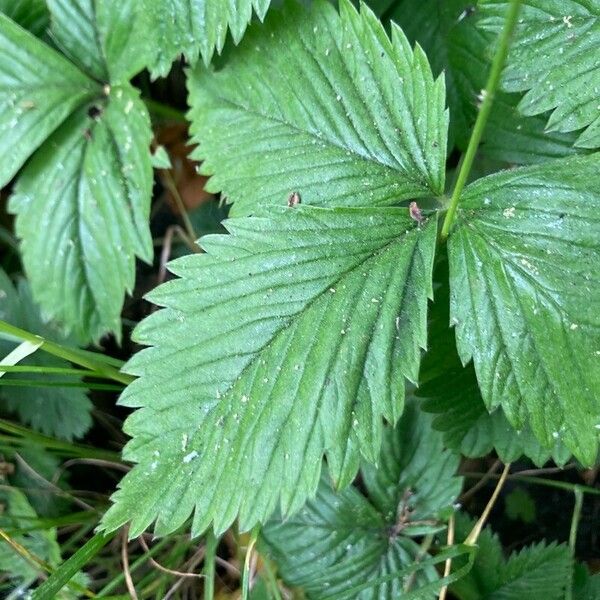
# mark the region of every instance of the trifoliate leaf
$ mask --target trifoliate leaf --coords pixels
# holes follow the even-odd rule
[[[141,52],[137,52],[140,33],[131,23],[137,5],[129,0],[114,8],[114,3],[79,0],[50,0],[54,39],[74,61],[89,69],[90,78],[68,60],[0,14],[0,132],[7,131],[0,153],[0,186],[7,182],[36,150],[17,183],[8,208],[17,214],[16,231],[22,241],[23,261],[35,297],[45,314],[61,321],[83,341],[96,340],[109,330],[120,336],[120,312],[125,292],[133,287],[135,255],[147,261],[153,256],[148,221],[153,176],[148,148],[151,135],[149,117],[136,92],[128,84],[114,85],[138,70]],[[93,77],[106,82],[102,86]]]
[[[393,423],[402,413],[405,379],[416,380],[421,349],[425,346],[426,312],[437,227],[434,218],[417,225],[406,208],[326,209],[299,205],[294,208],[273,207],[256,217],[227,220],[230,236],[214,235],[202,239],[207,254],[186,256],[172,263],[171,270],[181,278],[167,283],[148,295],[151,302],[167,307],[144,320],[135,330],[134,340],[153,347],[141,351],[126,364],[125,371],[141,377],[129,386],[119,402],[139,409],[127,419],[124,430],[133,436],[123,455],[137,465],[125,477],[103,522],[110,531],[131,520],[130,534],[135,537],[155,520],[159,536],[178,528],[194,510],[193,532],[198,535],[212,522],[217,533],[225,530],[238,515],[243,530],[269,518],[279,500],[284,515],[296,511],[316,491],[323,454],[327,455],[335,482],[348,483],[357,471],[359,453],[372,462],[378,459],[382,433],[382,416]]]
[[[99,86],[75,68],[70,62],[0,12],[0,133],[2,140],[0,147],[0,188],[8,183],[28,158],[76,107],[88,101],[99,92]]]
[[[49,15],[46,3],[46,0],[0,0],[0,13],[3,13],[12,20],[38,37],[44,33],[48,25],[49,19]]]
[[[434,272],[434,301],[429,312],[428,340],[429,348],[421,363],[420,384],[414,394],[424,399],[423,410],[434,414],[433,427],[443,432],[445,445],[468,457],[482,457],[494,450],[504,463],[512,462],[525,455],[540,467],[552,457],[557,464],[561,465],[567,462],[571,455],[558,440],[554,440],[551,448],[545,448],[538,443],[527,423],[517,431],[510,425],[501,407],[497,407],[491,414],[487,411],[478,386],[475,371],[471,363],[463,367],[456,349],[454,333],[450,328],[449,303],[448,266],[446,259],[440,259]]]
[[[128,85],[113,89],[105,105],[100,105],[96,114],[81,110],[64,123],[29,162],[21,174],[9,203],[9,210],[17,215],[16,231],[22,242],[22,256],[34,296],[41,304],[45,313],[63,323],[81,339],[97,339],[108,330],[120,333],[120,313],[125,291],[132,291],[135,275],[135,255],[149,262],[152,255],[152,243],[148,226],[152,179],[152,170],[148,148],[151,137],[149,117],[135,90]]]
[[[156,37],[154,45],[155,52],[148,64],[153,77],[168,75],[172,62],[182,53],[188,61],[194,64],[200,54],[207,65],[210,61],[215,50],[220,53],[223,48],[229,30],[236,44],[240,41],[254,13],[263,20],[271,0],[235,0],[225,3],[220,0],[143,0],[142,4],[149,18],[148,24],[149,30]]]
[[[488,599],[495,600],[562,600],[565,596],[565,590],[571,579],[571,558],[569,549],[566,545],[538,543],[512,554],[505,561],[500,541],[488,528],[484,528],[477,540],[478,550],[474,565],[470,572],[464,577],[451,585],[451,591],[460,600]],[[465,539],[474,523],[464,515],[458,514],[456,520],[456,539]]]
[[[386,16],[401,26],[411,42],[418,42],[423,48],[431,64],[434,75],[444,71],[450,112],[450,127],[451,137],[460,149],[465,149],[478,111],[482,91],[485,87],[491,66],[490,50],[493,46],[495,35],[476,27],[480,11],[473,0],[401,0],[386,11]],[[517,164],[534,163],[575,153],[572,145],[576,137],[572,134],[544,132],[545,117],[524,118],[515,110],[520,96],[497,92],[479,152],[491,158]]]
[[[332,206],[349,205],[358,206],[391,205],[402,199],[443,194],[448,120],[443,79],[434,80],[424,52],[417,46],[413,51],[401,30],[393,26],[391,42],[379,21],[365,5],[359,13],[345,0],[340,3],[340,15],[328,1],[316,0],[310,10],[289,2],[281,12],[271,11],[264,24],[251,27],[240,46],[233,50],[224,69],[215,72],[199,66],[189,77],[192,132],[199,146],[192,155],[202,161],[201,172],[212,176],[206,188],[210,191],[221,191],[233,205],[233,214],[251,214],[259,202],[284,204],[293,192],[299,192],[304,203]]]
[[[600,148],[600,104],[598,100],[600,89],[600,4],[595,0],[550,0],[541,3],[537,0],[524,0],[520,13],[503,77],[504,88],[511,92],[527,92],[518,106],[524,115],[536,115],[552,110],[547,127],[549,131],[569,132],[584,129],[576,141],[576,145],[583,148]],[[485,0],[480,3],[485,18],[480,21],[480,27],[493,31],[499,31],[502,27],[508,5],[507,1]]]
[[[600,387],[600,273],[600,154],[587,157],[575,157],[500,173],[479,180],[465,189],[448,245],[451,289],[451,319],[456,328],[458,352],[464,365],[472,358],[484,401],[490,411],[501,405],[513,427],[520,428],[527,422],[542,445],[549,446],[558,438],[585,464],[592,464],[596,459],[600,421],[600,401],[596,392]]]
[[[48,374],[37,374],[5,373],[2,379],[3,384],[0,388],[0,406],[17,414],[22,422],[45,434],[69,440],[83,436],[92,424],[91,411],[92,405],[83,389],[72,387],[49,387],[52,382],[69,380],[76,382],[81,379]],[[0,319],[59,343],[69,343],[56,328],[41,319],[38,306],[34,303],[27,283],[21,280],[16,290],[6,274],[0,269]],[[42,352],[37,352],[19,363],[21,365],[29,365],[41,367],[69,367],[67,362]],[[25,377],[32,381],[39,381],[40,387],[9,386],[11,378],[21,379]],[[0,358],[6,355],[18,344],[0,339]]]
[[[46,0],[52,16],[51,27],[51,34],[54,41],[64,54],[96,80],[114,84],[126,82],[143,68],[147,62],[149,50],[148,31],[139,23],[146,18],[139,0],[120,0],[116,2],[108,0]]]
[[[438,580],[437,571],[430,566],[418,572],[414,578],[400,576],[387,582],[376,582],[379,578],[396,573],[410,565],[429,557],[410,536],[426,529],[435,530],[441,525],[440,515],[451,506],[460,492],[461,480],[454,475],[460,458],[443,449],[441,435],[431,430],[431,418],[418,410],[416,403],[408,403],[398,427],[386,429],[379,470],[371,466],[362,471],[368,491],[366,497],[353,486],[338,493],[333,490],[325,474],[322,478],[317,494],[300,512],[286,520],[272,520],[262,530],[262,544],[278,565],[279,573],[287,584],[303,589],[308,598],[315,599],[326,597],[376,599],[399,598],[408,587],[414,591],[427,582]],[[357,594],[355,588],[367,582],[373,585]]]

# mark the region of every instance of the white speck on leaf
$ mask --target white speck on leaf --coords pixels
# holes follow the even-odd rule
[[[198,456],[198,452],[194,450],[185,456],[184,455],[183,462],[184,464],[188,464],[190,462]]]

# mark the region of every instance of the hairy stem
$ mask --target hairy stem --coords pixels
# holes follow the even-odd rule
[[[508,10],[503,29],[500,35],[498,46],[495,53],[486,85],[482,93],[482,101],[466,152],[462,161],[456,182],[442,228],[441,235],[442,241],[447,238],[455,216],[460,197],[468,179],[475,157],[480,142],[487,123],[499,84],[501,75],[509,48],[510,38],[515,27],[522,0],[512,0]]]

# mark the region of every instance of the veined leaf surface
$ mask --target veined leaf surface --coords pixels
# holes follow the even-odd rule
[[[292,192],[299,192],[304,203],[332,206],[369,206],[394,204],[404,199],[443,194],[448,119],[443,78],[434,80],[424,52],[417,46],[413,51],[401,30],[393,26],[391,41],[375,16],[364,4],[359,14],[347,0],[341,1],[339,14],[329,2],[317,0],[310,10],[291,2],[281,11],[270,11],[264,25],[251,27],[240,46],[233,50],[224,69],[215,72],[199,66],[189,77],[192,133],[199,146],[192,155],[202,161],[201,172],[212,176],[206,189],[222,192],[233,205],[233,214],[251,214],[259,203],[284,204]]]
[[[110,530],[130,520],[132,537],[156,521],[156,533],[163,535],[176,529],[194,512],[193,532],[199,534],[212,522],[217,533],[225,530],[238,515],[243,530],[269,518],[279,501],[284,515],[299,509],[317,488],[323,455],[328,457],[331,475],[338,485],[347,485],[357,472],[360,455],[373,462],[378,459],[384,418],[393,423],[403,411],[405,379],[416,380],[421,349],[425,346],[427,299],[431,292],[431,271],[437,231],[435,218],[417,225],[406,208],[364,209],[327,209],[299,206],[292,208],[272,207],[257,217],[233,219],[226,222],[231,235],[202,238],[207,255],[186,256],[172,263],[172,271],[181,277],[154,290],[148,298],[166,308],[147,318],[135,331],[136,341],[153,347],[141,351],[126,364],[126,371],[140,377],[127,389],[119,402],[139,409],[126,420],[125,431],[133,436],[123,455],[137,465],[125,476],[103,523]]]
[[[458,350],[464,365],[472,358],[484,401],[489,410],[501,405],[513,426],[520,428],[527,420],[542,445],[549,446],[558,438],[585,464],[592,464],[596,458],[600,425],[600,300],[598,285],[600,278],[600,154],[576,157],[499,173],[479,180],[465,190],[448,244],[451,288],[451,319],[456,328]]]

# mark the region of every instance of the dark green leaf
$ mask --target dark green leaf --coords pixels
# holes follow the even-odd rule
[[[149,17],[149,31],[156,36],[154,43],[155,52],[149,64],[153,76],[164,76],[168,74],[172,62],[182,53],[192,65],[201,53],[205,64],[209,63],[215,50],[220,53],[224,45],[229,29],[236,44],[240,41],[254,11],[262,21],[270,4],[270,0],[234,0],[224,3],[220,0],[142,0],[142,4]]]
[[[393,423],[403,411],[405,379],[416,380],[421,349],[425,345],[426,313],[437,227],[433,218],[417,226],[406,208],[362,209],[327,209],[302,206],[291,208],[274,207],[257,217],[226,221],[231,236],[207,236],[202,242],[208,254],[186,256],[172,263],[172,271],[182,278],[166,283],[149,295],[152,302],[167,307],[140,323],[133,337],[148,347],[127,363],[126,371],[140,376],[123,394],[120,403],[139,408],[126,422],[125,431],[134,437],[124,450],[126,459],[139,464],[125,477],[103,524],[110,531],[131,519],[131,535],[136,536],[155,520],[157,534],[164,535],[178,528],[194,510],[193,533],[201,533],[212,521],[217,532],[225,530],[238,515],[242,530],[268,518],[280,500],[284,515],[299,509],[317,487],[323,454],[327,455],[333,478],[341,485],[349,483],[357,471],[360,453],[371,462],[377,460],[382,436],[382,416]]]
[[[400,28],[393,27],[391,42],[376,17],[364,5],[359,15],[347,0],[341,2],[339,15],[329,2],[317,0],[309,10],[290,2],[282,12],[271,11],[264,25],[251,27],[240,46],[233,50],[225,67],[217,73],[198,66],[189,79],[193,139],[201,144],[192,156],[203,161],[201,171],[212,176],[206,189],[222,192],[233,205],[234,214],[250,214],[260,202],[284,204],[292,192],[299,192],[304,203],[334,206],[344,205],[365,206],[394,204],[403,199],[442,194],[444,186],[447,122],[443,79],[434,80],[425,55],[418,46],[413,52]]]
[[[147,64],[149,49],[148,32],[140,21],[146,18],[139,0],[120,0],[116,2],[108,0],[47,0],[51,15],[51,35],[58,47],[75,63],[96,80],[113,84],[126,82]]]
[[[525,548],[519,552],[511,554],[508,560],[504,560],[502,547],[498,538],[486,527],[477,539],[478,551],[472,571],[451,586],[451,591],[460,600],[524,600],[564,600],[565,590],[570,583],[571,575],[571,560],[569,548],[565,545],[539,543]],[[458,539],[464,539],[472,528],[473,522],[464,515],[458,515],[456,522],[456,534]]]
[[[39,37],[44,33],[48,25],[49,19],[49,14],[45,0],[0,0],[0,12],[3,13],[22,27]]]
[[[278,565],[280,574],[289,585],[302,587],[309,598],[325,597],[375,599],[400,598],[408,587],[413,590],[439,577],[432,566],[419,571],[415,577],[398,576],[387,582],[377,582],[378,578],[396,573],[408,566],[429,557],[409,535],[424,530],[426,521],[430,530],[439,529],[441,515],[455,500],[461,488],[461,479],[454,476],[460,458],[443,450],[441,435],[431,430],[431,417],[423,414],[413,402],[408,404],[398,428],[387,428],[378,471],[370,465],[363,472],[368,491],[366,498],[354,486],[336,494],[324,474],[315,497],[297,514],[286,520],[269,522],[262,531],[263,543]],[[358,594],[353,589],[369,582],[369,587]]]
[[[17,414],[22,422],[45,434],[69,440],[84,435],[91,425],[92,421],[90,413],[92,405],[82,388],[17,387],[3,385],[0,389],[0,405]],[[38,306],[34,303],[28,286],[24,280],[19,282],[18,290],[14,288],[6,274],[0,269],[0,319],[34,332],[48,339],[63,343],[70,343],[60,333],[57,328],[44,322],[40,315]],[[19,363],[26,365],[56,367],[69,367],[67,362],[42,352],[37,352]],[[48,374],[28,374],[28,379],[44,383],[55,381],[62,377]],[[18,344],[11,342],[0,340],[0,359],[8,353]],[[11,379],[21,374],[5,373],[2,378],[3,383],[9,383]],[[81,381],[78,377],[72,381]]]
[[[531,459],[536,465],[541,466],[552,457],[557,464],[563,464],[572,456],[559,441],[555,440],[551,448],[544,448],[536,440],[527,423],[517,431],[509,423],[502,408],[498,407],[490,415],[482,399],[474,369],[471,363],[463,367],[457,352],[454,333],[450,328],[448,270],[446,259],[440,259],[434,273],[434,301],[429,312],[428,342],[429,350],[422,360],[419,380],[421,384],[414,394],[424,399],[423,409],[435,415],[433,426],[444,433],[444,443],[467,457],[481,457],[494,450],[504,463],[512,462],[524,455]]]
[[[600,154],[564,159],[539,166],[507,171],[481,179],[465,190],[448,246],[450,263],[451,300],[451,320],[456,329],[458,351],[464,365],[472,358],[484,401],[490,411],[501,405],[510,422],[519,430],[527,421],[541,444],[549,447],[558,438],[585,464],[592,464],[596,459],[600,420],[600,314],[598,283],[600,279]]]
[[[600,148],[600,49],[600,3],[596,0],[524,0],[503,78],[504,88],[510,92],[527,92],[518,106],[524,115],[536,115],[553,110],[547,125],[548,131],[571,132],[585,128],[576,141],[577,146],[585,148]],[[501,29],[508,4],[508,1],[482,0],[482,9],[485,17],[481,22],[481,27],[495,32]]]

